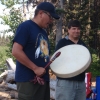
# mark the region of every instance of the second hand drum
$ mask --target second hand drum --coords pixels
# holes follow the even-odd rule
[[[51,63],[50,67],[54,74],[59,77],[64,78],[74,77],[75,76],[83,72],[90,66],[91,60],[91,56],[89,50],[85,47],[81,45],[75,44],[71,45],[69,45],[61,48],[54,53],[51,58],[52,60],[52,58],[57,52],[61,52],[61,55],[56,59],[55,60],[55,61]]]

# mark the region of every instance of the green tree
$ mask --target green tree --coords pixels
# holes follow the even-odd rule
[[[56,40],[56,44],[58,42],[60,38],[66,36],[68,34],[67,29],[67,25],[69,21],[69,20],[74,19],[79,19],[82,25],[81,37],[85,42],[89,48],[90,51],[92,56],[92,62],[91,66],[89,70],[90,71],[93,73],[93,76],[99,75],[98,70],[99,72],[100,66],[100,1],[98,0],[61,0],[60,3],[58,1],[60,0],[51,0],[51,1],[55,6],[57,9],[57,11],[61,17],[62,18],[58,21],[55,21],[49,28],[47,31],[48,31],[51,45],[52,49],[51,48],[52,53],[54,52],[55,42]],[[1,18],[5,21],[2,23],[10,26],[10,29],[5,32],[8,32],[13,31],[11,32],[15,33],[17,26],[23,21],[22,12],[24,12],[24,8],[25,0],[22,0],[22,2],[20,2],[17,0],[0,0],[2,4],[6,5],[7,7],[11,9],[9,15],[1,16]],[[14,4],[18,4],[16,3],[22,3],[23,5],[23,11],[17,10],[14,8],[13,7]],[[10,37],[10,41],[8,53],[6,54],[10,54],[7,56],[11,57],[11,46],[13,37]],[[26,0],[30,3],[31,2],[36,3],[34,2],[38,3],[37,0]],[[48,1],[46,0],[38,0],[39,2],[42,1]],[[94,73],[95,70],[98,73]],[[62,6],[60,4],[61,2]],[[62,9],[59,8],[63,7],[62,8]],[[56,30],[59,29],[58,31]],[[63,18],[62,16],[63,14]],[[57,28],[56,26],[57,24]],[[58,34],[59,32],[59,36]]]
[[[21,22],[23,21],[23,17],[22,17],[20,9],[15,9],[13,6],[13,5],[18,4],[19,4],[19,1],[17,0],[1,0],[1,3],[5,5],[7,8],[5,10],[9,8],[10,10],[8,16],[6,13],[4,16],[0,16],[0,18],[4,19],[3,20],[2,24],[7,25],[11,28],[9,29],[2,31],[5,33],[6,30],[6,33],[10,32],[15,33],[16,29]],[[7,57],[11,57],[12,58],[11,50],[12,52],[11,48],[12,50],[12,45],[13,43],[12,42],[14,35],[13,36],[9,36],[10,42],[9,44],[8,42],[8,47],[9,47],[7,51],[6,50],[7,54]]]
[[[66,36],[68,33],[66,34],[67,26],[67,25],[69,21],[69,20],[73,19],[77,19],[81,22],[82,26],[81,37],[85,42],[87,45],[91,53],[92,59],[91,67],[90,67],[88,71],[91,71],[93,74],[93,76],[99,75],[98,70],[99,68],[100,70],[100,59],[98,53],[98,52],[100,49],[100,44],[99,46],[100,42],[99,43],[100,39],[100,28],[99,30],[100,26],[99,24],[100,20],[100,11],[99,13],[100,7],[100,1],[98,0],[64,0],[63,3],[64,1],[63,9],[62,11],[60,10],[62,12],[66,12],[65,13],[62,20],[62,27],[63,25],[62,29],[64,26],[64,33]],[[57,3],[58,1],[56,0],[56,4],[59,4]],[[94,70],[96,71],[94,74]],[[58,7],[59,9],[59,6]],[[61,16],[61,13],[60,14]],[[57,33],[58,35],[58,32]]]

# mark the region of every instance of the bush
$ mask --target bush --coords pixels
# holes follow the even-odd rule
[[[0,73],[4,71],[7,67],[5,66],[6,62],[5,62],[8,57],[6,55],[6,50],[9,48],[6,46],[0,46]]]

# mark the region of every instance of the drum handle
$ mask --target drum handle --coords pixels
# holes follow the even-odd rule
[[[40,85],[44,85],[44,79],[41,78],[37,76],[32,80],[30,81],[34,83],[34,84],[38,82]],[[60,56],[61,52],[57,52],[55,55],[44,68],[46,69],[56,58]]]
[[[57,52],[55,55],[49,62],[45,67],[45,69],[58,57],[60,56],[61,52]]]

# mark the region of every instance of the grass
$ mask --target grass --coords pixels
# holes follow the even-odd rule
[[[7,57],[6,54],[6,50],[9,48],[6,46],[0,46],[0,65],[3,59],[4,61]]]
[[[6,69],[6,65],[5,67],[7,57],[6,54],[6,50],[9,48],[6,46],[0,46],[0,73],[4,71]]]

